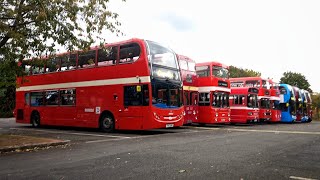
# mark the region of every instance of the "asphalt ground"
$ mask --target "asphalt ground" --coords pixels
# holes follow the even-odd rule
[[[0,134],[8,134],[25,135],[58,139],[70,140],[70,146],[52,148],[33,152],[17,152],[0,155],[0,179],[126,179],[252,179],[320,179],[320,122],[285,124],[224,125],[204,126],[206,127],[191,126],[169,129],[163,129],[148,131],[118,131],[114,133],[102,133],[95,129],[56,127],[49,127],[33,128],[28,125],[15,124],[14,119],[0,119]]]

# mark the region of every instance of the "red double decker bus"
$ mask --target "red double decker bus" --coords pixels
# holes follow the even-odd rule
[[[244,87],[240,87],[238,88],[231,88],[230,99],[231,120],[231,124],[240,123],[248,123],[257,122],[259,119],[258,97],[258,89],[256,88]]]
[[[280,122],[281,120],[281,116],[280,99],[280,89],[279,91],[280,84],[278,83],[273,82],[270,78],[269,80],[270,88],[270,95],[271,113],[271,122]]]
[[[199,101],[198,105],[199,113],[199,117],[197,123],[202,124],[230,123],[230,119],[229,96],[230,92],[229,71],[229,67],[223,64],[216,62],[207,62],[203,63],[196,63],[197,82],[199,93]]]
[[[191,124],[192,122],[196,122],[198,118],[198,88],[196,82],[197,78],[196,77],[195,65],[195,61],[186,56],[177,54],[178,61],[180,66],[182,81],[183,79],[183,91],[185,114],[184,121],[184,125]]]
[[[94,47],[87,50],[67,53],[48,58],[28,60],[22,61],[22,66],[27,74],[26,76],[17,78],[18,87],[16,91],[16,106],[15,115],[17,123],[30,123],[34,126],[45,125],[71,126],[97,128],[109,132],[115,129],[130,130],[145,130],[149,129],[182,126],[184,110],[181,99],[182,85],[177,59],[174,52],[169,48],[155,42],[136,38],[116,43],[106,44],[104,48]]]
[[[231,87],[233,88],[240,87],[257,87],[259,91],[258,93],[259,107],[259,120],[262,121],[270,121],[271,117],[270,98],[270,86],[268,80],[260,77],[241,77],[239,78],[230,78]]]

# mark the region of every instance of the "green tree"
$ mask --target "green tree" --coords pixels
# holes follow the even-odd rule
[[[310,85],[308,81],[305,76],[300,73],[299,73],[288,71],[283,73],[283,77],[281,77],[280,82],[281,83],[287,84],[298,87],[298,88],[308,90],[311,94],[312,92],[311,88],[310,90]]]
[[[109,0],[2,0],[0,4],[0,95],[1,100],[0,109],[9,103],[4,101],[4,99],[8,100],[13,98],[3,98],[9,95],[8,92],[13,90],[16,85],[15,80],[16,76],[22,73],[17,66],[17,61],[26,58],[33,56],[37,56],[50,55],[54,54],[58,47],[62,47],[70,51],[77,49],[85,49],[92,45],[96,40],[101,44],[105,43],[108,37],[100,35],[105,31],[109,31],[118,35],[122,34],[119,29],[120,23],[118,20],[118,14],[110,11],[108,5]]]
[[[240,68],[234,66],[230,66],[229,69],[230,73],[230,77],[232,78],[243,77],[256,77],[261,76],[261,73],[250,69],[246,69]]]
[[[311,97],[312,97],[312,101],[313,113],[314,111],[313,117],[314,119],[318,119],[319,120],[320,103],[320,93],[313,93]]]

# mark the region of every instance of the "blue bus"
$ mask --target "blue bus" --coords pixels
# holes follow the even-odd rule
[[[281,122],[295,122],[297,118],[296,116],[297,114],[296,102],[296,98],[294,94],[293,88],[291,85],[285,84],[280,84],[279,91],[280,89],[280,100],[281,118]]]

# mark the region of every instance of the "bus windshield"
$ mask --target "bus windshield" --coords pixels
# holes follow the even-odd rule
[[[258,103],[257,96],[256,94],[249,94],[247,97],[247,107],[257,108],[258,107]]]
[[[213,66],[212,69],[213,76],[221,78],[228,78],[229,71],[227,71],[229,70],[220,66]]]
[[[179,69],[178,66],[175,54],[174,53],[172,50],[157,43],[150,41],[146,41],[148,45],[149,51],[149,57],[153,65],[158,65],[175,69]]]
[[[191,71],[195,72],[196,71],[195,68],[195,63],[193,62],[188,62],[188,67],[189,71]]]
[[[177,85],[170,83],[161,81],[157,81],[152,83],[152,104],[157,107],[164,108],[176,108],[181,106],[182,105],[181,94],[182,88],[178,85]]]
[[[224,108],[229,107],[229,95],[228,93],[220,92],[214,92],[212,96],[213,96],[213,100],[212,105],[213,107],[217,107]]]
[[[260,101],[260,107],[264,109],[270,109],[270,100],[266,98],[262,98]]]

